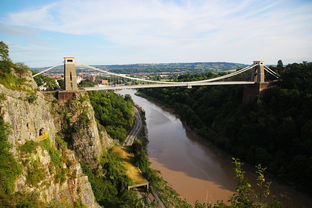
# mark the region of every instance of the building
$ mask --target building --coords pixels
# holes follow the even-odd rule
[[[109,85],[109,81],[107,80],[100,80],[99,83],[101,85]]]

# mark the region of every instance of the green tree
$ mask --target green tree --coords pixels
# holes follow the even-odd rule
[[[238,157],[252,165],[260,163],[267,167],[270,172],[280,179],[287,182],[291,181],[302,189],[311,192],[312,182],[312,144],[311,140],[312,114],[312,63],[299,64],[296,63],[285,66],[280,72],[280,79],[276,82],[271,83],[270,87],[266,90],[265,94],[253,103],[246,105],[242,105],[243,88],[239,86],[223,86],[195,87],[191,89],[177,88],[143,89],[138,91],[173,109],[194,131],[208,139],[234,156]],[[182,81],[201,79],[209,76],[208,74],[204,75],[193,75],[186,75],[180,76],[176,79]],[[271,66],[270,68],[275,71],[279,71],[278,67]]]
[[[278,68],[283,68],[283,64],[282,60],[278,60],[277,65]]]
[[[0,75],[3,76],[4,76],[3,73],[10,73],[10,70],[11,62],[9,58],[9,50],[7,45],[2,41],[0,41],[0,73],[1,71]]]
[[[2,41],[0,41],[0,61],[7,61],[11,60],[9,58],[9,50],[7,45]]]
[[[94,91],[89,93],[90,100],[95,112],[95,116],[98,121],[101,125],[105,127],[109,135],[114,139],[116,139],[122,142],[126,139],[128,133],[132,128],[134,121],[134,108],[132,99],[127,96],[124,97],[116,94],[112,91]]]

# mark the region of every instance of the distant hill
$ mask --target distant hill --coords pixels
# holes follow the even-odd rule
[[[159,72],[177,72],[200,73],[204,73],[210,71],[216,72],[221,71],[240,68],[247,66],[248,65],[238,63],[220,62],[194,62],[192,63],[170,63],[148,64],[139,64],[117,65],[96,65],[96,67],[102,68],[106,68],[111,71],[113,72],[120,73],[135,73],[144,72],[148,73]]]
[[[132,73],[149,73],[172,72],[196,73],[217,72],[228,70],[246,67],[248,65],[244,64],[227,62],[193,62],[191,63],[168,63],[146,64],[136,64],[114,65],[92,65],[99,68],[107,69],[112,72],[119,73],[127,74]],[[59,67],[53,70],[55,72],[62,72],[64,67]],[[43,69],[37,68],[31,68],[34,70],[41,70]],[[79,71],[85,71],[85,69],[76,69]]]

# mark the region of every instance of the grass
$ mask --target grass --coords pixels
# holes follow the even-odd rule
[[[62,165],[64,161],[61,155],[61,154],[51,142],[49,138],[45,138],[44,135],[45,137],[45,134],[41,135],[44,137],[41,137],[46,139],[44,139],[39,142],[41,147],[46,150],[48,151],[51,160],[54,165],[56,171],[55,178],[56,182],[58,182],[62,183],[65,181],[67,173],[69,172],[69,170],[65,168],[64,169]]]
[[[22,86],[24,85],[26,80],[22,78],[19,78],[14,75],[10,73],[1,73],[0,76],[0,84],[1,84],[5,87],[9,89],[16,90],[20,90],[24,91],[25,90]]]
[[[0,195],[5,195],[10,194],[14,191],[15,185],[15,181],[22,171],[22,167],[15,159],[13,155],[9,150],[10,150],[11,146],[8,142],[7,139],[9,132],[9,127],[0,116]]]
[[[26,141],[20,148],[20,150],[21,152],[30,154],[34,152],[38,145],[38,143],[31,140],[30,141]]]
[[[43,179],[44,181],[45,175],[45,170],[39,166],[41,165],[41,164],[39,159],[35,159],[37,160],[33,160],[30,164],[30,168],[29,166],[28,173],[26,179],[26,183],[32,185],[30,186],[36,187]]]
[[[117,155],[124,160],[123,163],[126,169],[126,174],[127,176],[134,184],[131,185],[136,185],[145,183],[149,183],[148,182],[142,175],[142,171],[141,173],[140,169],[135,166],[130,162],[134,156],[132,153],[128,153],[124,147],[116,146],[112,149],[112,153]]]
[[[6,95],[4,93],[0,93],[0,104],[4,101],[6,100]]]
[[[64,159],[62,157],[61,153],[56,148],[49,138],[49,135],[47,130],[43,135],[39,136],[39,142],[29,141],[28,141],[20,147],[21,152],[30,154],[34,152],[37,147],[38,146],[39,146],[43,149],[47,150],[49,154],[51,162],[52,162],[55,169],[55,178],[56,182],[61,182],[61,183],[65,181],[67,173],[69,172],[69,170],[65,168],[63,168]],[[31,186],[36,186],[44,177],[44,170],[39,167],[39,165],[38,161],[34,161],[30,163],[31,167],[28,172],[27,179],[27,183],[33,185]]]

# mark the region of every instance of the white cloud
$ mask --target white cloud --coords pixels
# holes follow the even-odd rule
[[[138,62],[143,61],[147,62],[196,61],[233,61],[249,63],[255,59],[263,59],[267,62],[274,63],[280,58],[285,60],[308,59],[312,51],[312,25],[311,2],[304,5],[283,6],[292,3],[288,1],[258,1],[254,0],[234,1],[207,0],[195,1],[187,0],[177,3],[173,1],[151,0],[87,0],[67,0],[53,3],[40,8],[13,13],[9,14],[4,21],[9,24],[29,27],[52,31],[81,35],[90,34],[95,34],[112,43],[118,48],[133,51],[135,55],[129,55],[129,59],[124,57],[123,62]]]

